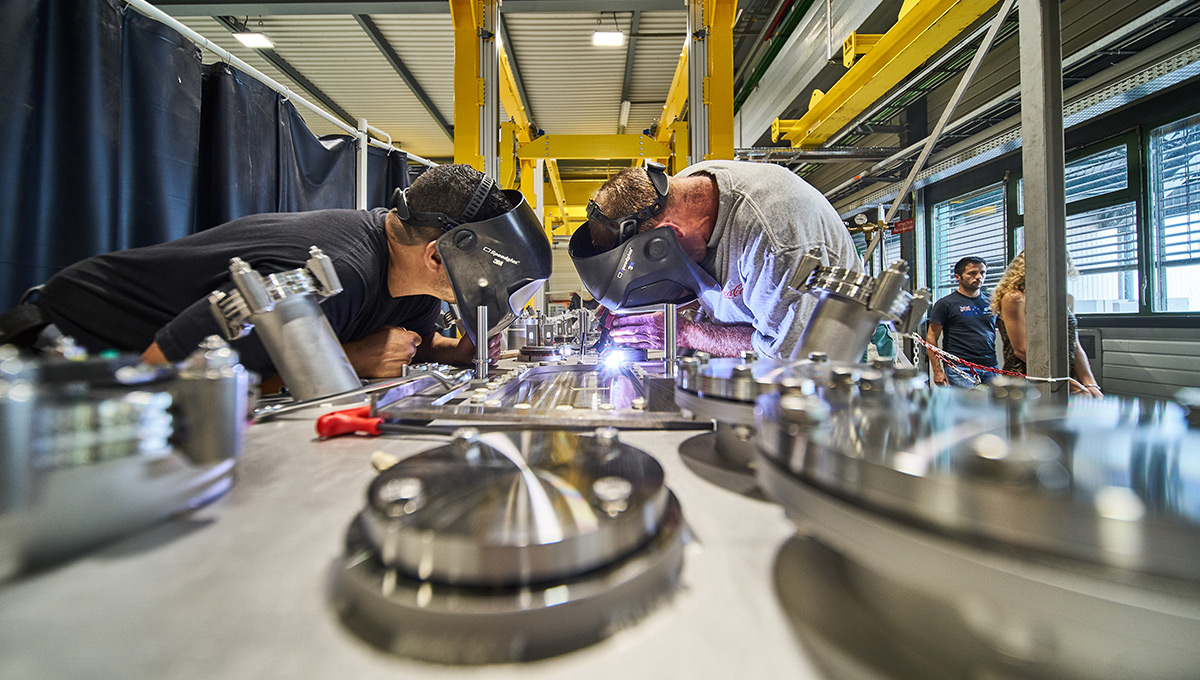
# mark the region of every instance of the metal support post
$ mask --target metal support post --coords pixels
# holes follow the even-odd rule
[[[1025,221],[1027,364],[1028,376],[1063,378],[1068,376],[1066,303],[1065,166],[1062,108],[1062,62],[1060,9],[1058,0],[1020,0],[1020,37],[1022,155]],[[1042,384],[1044,394],[1064,397],[1069,393],[1065,381]]]
[[[709,152],[708,115],[705,90],[708,64],[707,49],[708,45],[704,20],[704,0],[688,0],[687,43],[688,55],[687,59],[689,108],[689,164],[703,161]]]
[[[358,118],[358,132],[356,140],[355,209],[364,210],[368,208],[367,201],[369,132],[366,118]]]
[[[480,132],[480,152],[484,161],[483,172],[499,182],[501,178],[498,142],[499,116],[499,49],[497,40],[499,7],[499,0],[481,0],[481,29],[479,33],[479,71],[483,84],[483,101],[480,110],[479,128]]]
[[[664,365],[664,376],[674,377],[678,350],[676,321],[677,317],[677,308],[675,304],[664,304],[664,348],[665,352]]]
[[[480,380],[486,380],[489,372],[488,335],[488,311],[486,305],[481,305],[476,308],[476,332],[475,336],[476,342],[475,377]]]

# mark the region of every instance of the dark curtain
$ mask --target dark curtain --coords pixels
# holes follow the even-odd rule
[[[406,189],[409,184],[409,171],[406,154],[372,147],[368,148],[368,169],[367,204],[369,208],[381,207],[390,208],[391,195],[395,188]]]
[[[130,9],[123,12],[120,0],[0,0],[0,128],[7,136],[0,148],[0,311],[13,306],[24,289],[42,283],[61,268],[92,255],[166,241],[251,213],[354,207],[354,139],[344,136],[316,138],[306,127],[293,105],[259,82],[223,64],[202,68],[199,49],[173,30]],[[375,181],[400,185],[404,159],[385,159]]]
[[[126,12],[121,93],[121,209],[113,242],[116,247],[157,243],[181,237],[192,232],[197,194],[198,141],[201,117],[201,54],[199,48],[176,31],[131,9]]]
[[[31,257],[24,242],[28,225],[23,218],[35,202],[28,192],[37,186],[29,175],[38,156],[38,119],[29,103],[39,99],[42,82],[35,71],[41,49],[36,37],[41,36],[42,19],[37,3],[7,2],[0,5],[0,130],[4,131],[5,141],[0,146],[0,309],[6,309],[16,298],[9,292],[22,290],[29,282],[43,277],[47,271]]]
[[[276,128],[277,93],[261,82],[223,63],[204,66],[200,143],[199,193],[202,198],[196,209],[196,231],[206,229],[246,215],[277,211],[276,159],[279,155]]]
[[[331,135],[318,138],[309,131],[294,105],[280,97],[278,105],[278,121],[279,157],[278,162],[279,196],[278,210],[282,212],[304,211],[328,208],[353,208],[355,203],[355,139],[344,135]]]

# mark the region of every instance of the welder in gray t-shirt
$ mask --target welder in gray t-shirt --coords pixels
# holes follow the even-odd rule
[[[836,211],[817,190],[786,168],[772,164],[731,161],[707,161],[688,167],[671,178],[665,207],[660,214],[639,224],[639,233],[655,227],[671,227],[685,252],[716,280],[719,288],[701,293],[699,302],[708,321],[678,320],[677,335],[679,345],[721,356],[736,356],[741,350],[754,349],[761,356],[793,360],[802,332],[816,305],[816,298],[789,288],[800,258],[813,247],[819,248],[821,263],[861,271],[863,266],[849,233]],[[641,183],[649,184],[647,173],[639,168],[624,171],[608,181],[597,194],[595,204],[609,216],[635,212],[647,196]],[[611,339],[631,347],[662,347],[662,313],[617,318],[613,326]]]

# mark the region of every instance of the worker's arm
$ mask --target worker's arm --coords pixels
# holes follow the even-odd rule
[[[1025,296],[1023,292],[1012,291],[1004,295],[1001,301],[1001,311],[1000,316],[1003,321],[1009,344],[1015,355],[1022,360],[1026,361],[1026,335]]]
[[[1079,340],[1077,329],[1075,335],[1071,340],[1074,344],[1073,371],[1077,380],[1078,389],[1073,389],[1071,393],[1094,397],[1104,397],[1091,370],[1087,355]],[[1073,311],[1074,298],[1069,293],[1067,297],[1068,308]]]
[[[163,353],[157,343],[153,343],[141,354],[141,362],[148,364],[157,364],[168,363],[168,360]]]
[[[747,325],[723,325],[691,320],[682,315],[676,315],[676,342],[678,346],[705,352],[717,357],[739,356],[742,351],[752,349],[752,338],[756,329]],[[664,312],[649,313],[615,317],[610,336],[613,342],[627,347],[647,349],[664,349]]]
[[[386,326],[375,331],[360,340],[342,344],[346,355],[359,378],[386,378],[400,375],[402,366],[412,361],[423,341],[422,337],[416,333],[400,327]]]
[[[948,380],[945,374],[940,357],[931,349],[927,349],[927,353],[930,363],[931,370],[935,384],[945,386],[949,384]],[[926,336],[926,340],[930,345],[937,346],[943,329],[942,325],[931,321],[928,325]]]
[[[475,344],[465,335],[459,338],[450,338],[437,333],[431,333],[422,337],[422,341],[413,359],[419,362],[428,362],[445,363],[459,365],[471,365],[475,359]],[[489,359],[494,362],[499,355],[501,338],[500,334],[496,334],[489,339]]]

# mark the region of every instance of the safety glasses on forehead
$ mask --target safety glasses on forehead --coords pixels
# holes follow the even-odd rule
[[[665,165],[648,161],[645,165],[645,170],[656,192],[656,197],[652,203],[632,213],[616,218],[608,217],[592,199],[587,206],[588,221],[601,225],[614,235],[617,246],[632,238],[637,234],[639,226],[646,220],[660,215],[665,210],[669,184]]]

